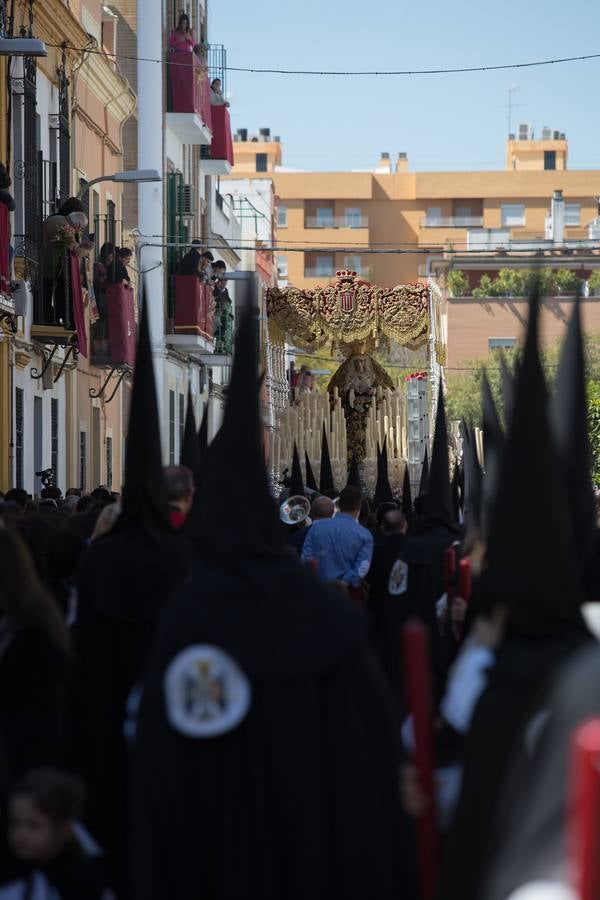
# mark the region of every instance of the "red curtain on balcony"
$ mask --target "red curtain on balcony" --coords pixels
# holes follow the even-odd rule
[[[78,351],[81,355],[87,358],[88,354],[87,337],[85,325],[85,320],[82,288],[80,270],[80,257],[74,252],[69,250],[71,299],[72,309],[73,325],[77,335],[76,339]]]
[[[206,73],[194,52],[172,52],[169,58],[169,64],[171,92],[171,111],[175,113],[198,113],[205,124],[210,128],[212,123],[210,99],[210,82]]]
[[[233,166],[233,144],[229,111],[227,107],[223,105],[212,106],[212,127],[213,135],[210,153],[211,159],[217,159],[226,160]]]
[[[133,366],[135,358],[136,328],[135,330],[134,296],[133,289],[122,284],[108,284],[106,288],[106,297],[109,351],[111,362],[117,365],[125,364]]]
[[[9,250],[10,235],[9,216],[9,212],[8,208],[4,203],[0,203],[0,290],[6,293],[10,293],[10,273]]]
[[[213,309],[212,286],[203,284],[196,276],[175,275],[175,321],[174,325],[176,333],[199,335],[212,340],[213,332]]]

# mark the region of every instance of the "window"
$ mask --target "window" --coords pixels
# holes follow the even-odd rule
[[[556,151],[544,151],[544,170],[556,170]]]
[[[267,163],[267,153],[256,153],[256,172],[268,172]]]
[[[116,243],[116,226],[115,205],[113,201],[107,200],[106,224],[105,241],[113,244],[113,247]]]
[[[113,440],[112,436],[106,436],[106,484],[108,489],[112,490],[113,470]]]
[[[181,451],[183,447],[184,436],[185,418],[185,397],[183,393],[179,393],[179,456],[181,459]]]
[[[59,400],[53,397],[51,400],[51,466],[54,476],[54,484],[58,484],[58,456],[59,434]]]
[[[501,209],[501,223],[503,227],[525,226],[525,204],[502,204]]]
[[[361,271],[361,257],[358,255],[344,255],[344,268],[350,270],[357,271],[360,275]]]
[[[442,218],[442,211],[441,207],[427,207],[426,220],[428,225],[435,225],[440,223]]]
[[[23,488],[24,437],[24,389],[16,387],[15,390],[15,481],[16,487]]]
[[[516,347],[517,343],[517,339],[513,337],[509,338],[488,338],[488,346],[489,350],[504,349],[508,349]]]
[[[79,462],[79,471],[80,475],[79,482],[79,486],[81,490],[85,490],[87,486],[87,433],[84,431],[80,431]]]
[[[357,228],[362,227],[362,217],[360,208],[345,208],[345,226],[349,228]]]
[[[276,259],[278,278],[287,278],[288,274],[288,263],[287,256],[281,255],[277,255]]]
[[[101,481],[101,433],[100,410],[98,407],[92,407],[92,486],[94,489],[100,485]]]
[[[287,219],[287,215],[288,211],[286,206],[279,206],[277,209],[277,223],[278,227],[287,227],[288,223]]]
[[[333,209],[329,207],[317,207],[316,212],[316,223],[317,227],[333,227],[334,223]]]
[[[576,227],[580,225],[580,214],[581,208],[579,203],[565,203],[565,226]]]
[[[334,263],[333,256],[327,255],[316,255],[316,277],[325,276],[329,276],[333,275]]]
[[[169,464],[174,466],[175,462],[175,391],[170,390],[169,393]]]

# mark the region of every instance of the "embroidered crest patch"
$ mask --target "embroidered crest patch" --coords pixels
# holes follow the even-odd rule
[[[206,644],[190,645],[175,656],[165,672],[164,686],[167,716],[173,728],[186,736],[197,738],[205,738],[217,736],[232,730],[243,720],[249,710],[251,699],[251,688],[248,678],[233,659],[218,647]]]
[[[394,564],[391,571],[388,584],[388,591],[392,596],[396,596],[405,592],[407,588],[408,574],[408,566],[404,561],[397,559]]]

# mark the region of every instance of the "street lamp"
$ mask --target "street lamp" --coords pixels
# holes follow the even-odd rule
[[[93,179],[82,186],[78,193],[78,198],[88,191],[90,187],[100,182],[135,183],[160,182],[162,178],[158,171],[153,169],[137,169],[127,171],[117,172],[110,175],[101,176]]]
[[[0,40],[0,56],[19,56],[42,57],[47,57],[47,49],[45,43],[39,39],[31,38],[6,38],[2,37]]]

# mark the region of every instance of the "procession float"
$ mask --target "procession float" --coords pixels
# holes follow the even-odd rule
[[[375,483],[378,451],[386,447],[390,484],[399,492],[407,464],[412,484],[418,484],[425,449],[428,445],[432,406],[445,357],[445,344],[439,290],[431,281],[385,288],[360,279],[354,271],[340,270],[332,283],[303,291],[292,286],[267,290],[266,386],[268,395],[270,444],[269,466],[274,487],[280,482],[282,473],[291,466],[293,448],[296,443],[305,478],[307,461],[318,482],[323,440],[325,434],[336,487],[344,487],[350,467],[356,462],[365,491],[372,491]],[[335,360],[338,364],[324,391],[292,392],[288,376],[290,359],[300,354],[307,358]],[[392,364],[399,348],[407,348],[404,367]]]

